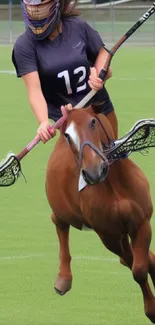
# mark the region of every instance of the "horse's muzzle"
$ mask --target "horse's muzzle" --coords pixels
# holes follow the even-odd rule
[[[90,168],[82,169],[82,175],[85,181],[88,185],[92,185],[94,184],[101,183],[106,177],[108,173],[109,169],[109,165],[107,161],[103,161],[98,168],[96,165],[94,168]]]

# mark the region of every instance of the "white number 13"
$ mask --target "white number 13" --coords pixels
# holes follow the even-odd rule
[[[65,70],[63,71],[58,74],[58,78],[60,78],[64,77],[66,87],[67,91],[68,94],[72,94],[73,91],[72,90],[71,86],[70,79],[69,75],[68,70]],[[75,75],[82,72],[82,75],[79,77],[78,84],[84,81],[86,77],[86,68],[83,66],[79,66],[81,67],[76,68],[73,72]],[[76,92],[79,92],[85,89],[86,89],[86,81],[82,86],[78,86],[76,90]]]

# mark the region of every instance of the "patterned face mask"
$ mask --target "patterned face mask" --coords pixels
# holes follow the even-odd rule
[[[35,40],[41,40],[47,38],[54,29],[57,24],[59,21],[61,16],[60,5],[60,0],[52,0],[54,1],[48,0],[22,0],[23,11],[24,15],[24,21],[26,26]]]

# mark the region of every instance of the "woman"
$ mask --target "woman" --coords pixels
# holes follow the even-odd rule
[[[52,136],[49,130],[50,125],[49,118],[55,121],[60,118],[61,114],[60,106],[65,105],[70,109],[70,105],[75,106],[92,88],[98,91],[95,100],[99,105],[99,112],[103,112],[110,121],[117,137],[117,120],[112,103],[101,79],[97,77],[102,68],[107,57],[107,51],[103,48],[104,44],[97,32],[92,29],[89,25],[78,17],[78,12],[74,10],[75,4],[72,0],[22,0],[23,11],[26,30],[17,40],[14,46],[12,58],[18,77],[22,77],[25,83],[27,89],[29,102],[33,112],[39,124],[37,132],[44,143],[49,140]],[[112,73],[109,67],[106,79],[110,78]]]

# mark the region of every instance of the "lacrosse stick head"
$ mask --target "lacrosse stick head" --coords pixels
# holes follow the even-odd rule
[[[9,153],[6,158],[6,159],[1,162],[0,163],[0,187],[6,187],[10,186],[15,183],[15,182],[20,175],[21,171],[21,166],[19,161],[16,156],[12,153]]]
[[[106,154],[108,161],[112,163],[113,162],[122,159],[127,158],[130,154],[134,152],[138,152],[143,153],[143,154],[148,153],[149,148],[155,147],[155,119],[151,118],[153,119],[146,119],[140,120],[134,124],[134,125],[130,131],[123,137],[115,141],[114,140],[113,146],[104,152]]]

